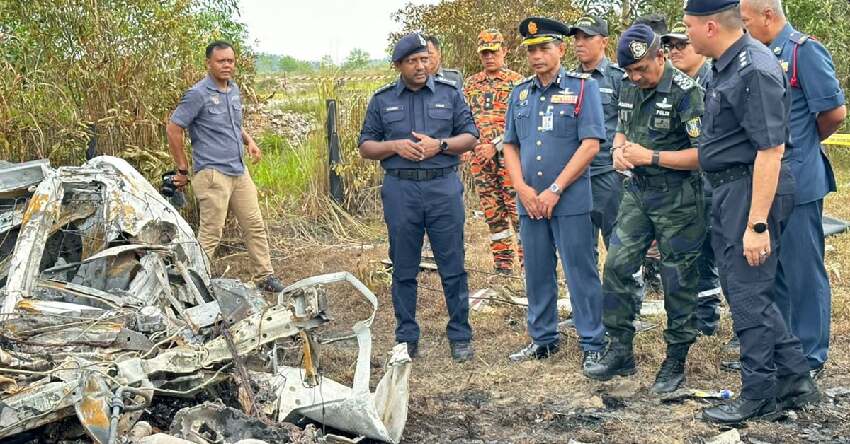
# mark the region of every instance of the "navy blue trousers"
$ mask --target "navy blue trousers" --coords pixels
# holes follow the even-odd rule
[[[472,331],[468,319],[469,308],[467,274],[464,267],[464,224],[463,187],[457,174],[450,174],[443,177],[427,181],[409,181],[386,175],[381,192],[385,220],[388,230],[390,245],[390,258],[393,264],[392,285],[392,297],[397,325],[395,335],[398,342],[418,341],[421,332],[416,321],[417,281],[424,236],[427,232],[438,268],[445,297],[449,318],[446,337],[453,342],[471,341]]]
[[[830,285],[824,262],[825,243],[822,222],[822,199],[808,203],[796,205],[791,213],[782,240],[782,251],[779,258],[779,263],[776,302],[792,334],[798,337],[811,368],[821,367],[826,361],[828,353],[830,334],[831,296]]]
[[[706,221],[706,238],[702,245],[701,253],[697,259],[697,266],[699,275],[697,308],[695,313],[697,324],[697,329],[705,334],[713,334],[719,324],[720,312],[721,290],[714,252],[711,240],[711,208],[713,195],[712,190],[706,179],[703,179],[703,187]]]
[[[558,290],[556,252],[560,256],[570,294],[573,318],[579,337],[581,348],[586,351],[600,351],[604,344],[604,327],[602,323],[602,290],[594,252],[595,239],[592,235],[594,230],[589,213],[569,216],[555,216],[550,219],[533,220],[526,216],[520,217],[520,235],[525,250],[526,289],[529,305],[527,323],[528,332],[534,343],[543,345],[559,342],[557,300]]]
[[[721,285],[729,303],[735,332],[740,339],[741,357],[742,397],[749,399],[773,398],[776,394],[776,377],[802,374],[809,370],[799,340],[790,333],[774,300],[777,277],[778,256],[782,254],[781,236],[793,207],[794,194],[776,194],[767,222],[769,227],[772,253],[762,265],[755,267],[750,266],[743,255],[742,237],[747,227],[751,198],[751,178],[745,178],[724,184],[714,189],[712,224],[713,228],[712,239],[720,273]]]

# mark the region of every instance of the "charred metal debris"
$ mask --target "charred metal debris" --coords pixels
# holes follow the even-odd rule
[[[364,438],[398,443],[407,417],[408,383],[411,361],[403,344],[390,351],[384,375],[373,392],[370,387],[371,324],[379,303],[373,293],[352,275],[346,272],[317,276],[294,283],[278,295],[263,295],[252,285],[235,280],[211,278],[208,261],[187,222],[135,169],[121,159],[106,156],[93,159],[81,166],[52,168],[45,160],[16,164],[0,162],[0,438],[28,442],[26,436],[52,423],[79,423],[81,438],[97,444],[190,442],[198,444],[304,440],[306,435],[291,422],[311,419],[337,431],[338,435],[318,432],[311,424],[312,438],[320,442],[355,442]],[[350,334],[342,338],[318,338],[313,330],[330,322],[327,292],[337,283],[349,284],[369,303],[372,315],[353,326]],[[239,408],[215,402],[196,402],[174,414],[169,430],[157,430],[140,419],[156,398],[193,399],[207,388],[229,383]],[[358,350],[352,387],[321,377],[316,366],[319,344],[342,339],[356,340]],[[301,366],[284,366],[278,357],[284,343],[301,348]]]

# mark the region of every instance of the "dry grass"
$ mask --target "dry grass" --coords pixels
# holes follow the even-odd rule
[[[446,310],[438,277],[433,273],[420,274],[418,319],[423,332],[420,347],[423,357],[415,362],[411,380],[410,414],[404,442],[569,442],[570,438],[581,442],[648,443],[702,442],[702,438],[718,435],[722,429],[699,420],[699,411],[707,404],[696,401],[666,405],[646,392],[663,357],[664,345],[660,327],[638,335],[636,346],[639,374],[599,384],[581,376],[577,339],[571,334],[564,335],[561,353],[546,361],[510,364],[506,355],[526,344],[525,311],[506,304],[472,316],[476,351],[475,361],[458,365],[451,361],[445,336]],[[287,283],[315,274],[344,270],[352,271],[378,295],[381,305],[373,326],[373,383],[378,380],[385,355],[394,343],[394,320],[389,291],[389,278],[379,261],[386,256],[385,232],[378,212],[360,223],[366,228],[360,244],[349,238],[337,246],[306,241],[272,222],[272,229],[277,258],[274,265]],[[828,238],[827,264],[834,290],[832,353],[824,376],[819,383],[822,389],[837,386],[850,387],[848,344],[850,340],[850,281],[850,233]],[[772,423],[756,422],[740,430],[743,435],[766,442],[811,442],[816,436],[801,434],[804,428],[828,427],[831,442],[850,438],[850,426],[846,425],[847,403],[835,404],[827,401],[811,411],[800,412],[797,420]],[[711,390],[727,388],[737,392],[740,386],[738,374],[719,370],[720,362],[734,357],[724,354],[722,347],[731,334],[731,322],[725,313],[717,336],[699,339],[689,356],[687,387]],[[486,286],[486,275],[476,271],[490,269],[486,226],[480,218],[468,217],[466,243],[471,292]],[[368,308],[349,291],[341,291],[332,296],[331,307],[336,321],[327,328],[335,334],[344,332],[352,322],[368,315]],[[327,376],[345,383],[351,380],[356,347],[352,342],[325,346],[323,364]],[[826,203],[826,213],[850,220],[850,192],[843,191],[830,196]],[[850,154],[838,153],[834,158],[840,188],[846,189],[850,178]],[[219,273],[229,263],[228,275],[248,274],[245,256],[218,263]],[[663,324],[663,316],[650,321]]]

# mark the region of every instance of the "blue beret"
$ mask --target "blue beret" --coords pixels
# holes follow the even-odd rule
[[[617,59],[619,66],[625,68],[643,59],[648,53],[657,36],[648,25],[642,24],[636,24],[627,29],[621,36],[618,44],[617,53]]]
[[[706,16],[718,13],[730,9],[739,5],[740,0],[686,0],[684,11],[685,15],[698,16]]]
[[[402,37],[395,45],[392,55],[392,62],[400,62],[410,55],[419,52],[427,51],[426,39],[419,33],[411,33]]]

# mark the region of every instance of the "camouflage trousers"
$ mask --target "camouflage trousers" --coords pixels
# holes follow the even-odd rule
[[[633,321],[637,312],[634,301],[639,295],[632,276],[637,272],[653,240],[657,238],[661,259],[661,273],[667,322],[663,337],[668,344],[688,344],[694,342],[697,332],[695,318],[699,278],[697,259],[700,254],[705,232],[705,221],[702,190],[699,176],[678,171],[648,178],[626,178],[624,195],[620,206],[614,234],[611,238],[603,276],[603,321],[610,335],[628,343],[632,341],[634,334]]]
[[[494,265],[497,270],[512,270],[515,256],[522,263],[522,249],[518,234],[519,221],[516,206],[516,195],[501,157],[498,152],[492,159],[485,159],[477,155],[472,156],[470,163],[470,169],[490,234],[490,245],[493,256]],[[517,242],[514,250],[514,238]]]

